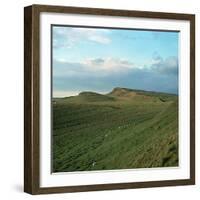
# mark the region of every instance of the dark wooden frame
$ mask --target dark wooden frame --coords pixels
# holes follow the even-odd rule
[[[66,192],[73,192],[92,191],[105,190],[120,189],[137,188],[158,187],[165,186],[188,185],[195,184],[195,16],[191,14],[163,13],[159,12],[135,11],[119,10],[88,8],[54,6],[44,5],[34,5],[25,7],[24,12],[24,86],[24,191],[31,194],[61,193]],[[92,15],[109,16],[114,16],[137,17],[146,18],[163,19],[186,20],[190,22],[190,178],[181,180],[158,181],[142,182],[123,183],[107,184],[95,185],[75,186],[55,187],[41,188],[39,181],[40,180],[39,159],[40,155],[39,150],[39,115],[40,111],[39,96],[40,84],[39,79],[40,67],[39,63],[40,59],[39,47],[40,41],[39,33],[40,17],[40,12],[67,13],[88,14]]]

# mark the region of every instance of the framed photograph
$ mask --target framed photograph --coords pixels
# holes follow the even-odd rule
[[[25,93],[24,164],[24,191],[31,194],[73,192],[166,186],[191,185],[195,183],[195,16],[191,14],[169,13],[72,7],[40,5],[34,5],[24,8],[24,70],[25,80],[24,89]]]

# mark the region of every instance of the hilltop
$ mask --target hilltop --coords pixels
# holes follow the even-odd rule
[[[121,97],[132,98],[136,96],[138,94],[133,90],[125,88],[121,88],[117,87],[113,89],[108,95],[117,97]]]
[[[150,101],[148,102],[155,101],[160,101],[164,102],[173,100],[177,98],[177,95],[173,94],[164,93],[158,92],[149,91],[139,90],[135,90],[133,89],[116,87],[110,92],[106,94],[100,94],[95,92],[87,91],[82,92],[77,95],[78,96],[65,97],[62,99],[68,102],[79,103],[84,103],[101,102],[105,102],[122,101],[126,100],[145,101]],[[55,99],[59,101],[59,99],[57,98]]]

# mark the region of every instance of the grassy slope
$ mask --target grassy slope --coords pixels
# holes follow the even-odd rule
[[[107,95],[102,95],[89,92],[85,92],[75,97],[56,99],[56,104],[53,105],[53,172],[70,171],[94,170],[111,169],[134,168],[173,166],[178,166],[178,122],[177,111],[178,107],[177,100],[177,96],[168,94],[140,91],[117,88]]]

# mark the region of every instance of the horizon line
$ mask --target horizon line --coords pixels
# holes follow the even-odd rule
[[[76,91],[72,91],[66,90],[58,91],[56,92],[60,94],[58,95],[51,95],[53,96],[50,98],[59,98],[74,97],[79,95],[80,93],[85,92],[91,92],[99,94],[106,95],[113,91],[113,90],[117,88],[120,89],[134,90],[140,92],[138,91],[143,92],[161,93],[170,95],[174,95],[178,96],[178,91],[177,93],[171,92],[166,92],[154,90],[147,90],[141,89],[137,89],[122,87],[112,87],[114,88],[108,91],[101,91],[95,90],[97,91],[92,90],[88,90]],[[51,93],[53,94],[55,92]],[[67,94],[68,92],[68,96]]]

